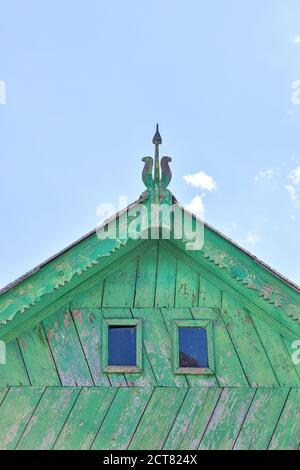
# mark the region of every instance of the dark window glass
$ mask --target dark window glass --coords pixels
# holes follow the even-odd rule
[[[120,326],[110,325],[108,329],[108,366],[136,366],[136,326]]]
[[[202,368],[208,368],[208,359],[207,336],[207,332],[205,328],[199,327],[179,327],[179,367]]]

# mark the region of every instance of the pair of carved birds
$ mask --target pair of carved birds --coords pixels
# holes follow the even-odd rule
[[[171,157],[165,156],[161,158],[160,167],[161,165],[161,174],[160,183],[161,189],[166,189],[170,182],[172,177],[171,170],[168,163],[172,161]],[[152,174],[153,168],[153,158],[149,156],[150,157],[145,157],[141,160],[145,163],[142,174],[142,179],[147,189],[151,189],[153,187],[154,181]]]

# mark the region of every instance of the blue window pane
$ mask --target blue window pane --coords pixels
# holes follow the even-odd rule
[[[207,332],[205,328],[197,327],[179,327],[179,363],[180,367],[201,368],[208,368],[208,357],[207,336]]]
[[[109,326],[108,331],[108,366],[136,366],[136,327],[132,326]]]

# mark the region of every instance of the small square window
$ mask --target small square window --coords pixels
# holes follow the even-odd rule
[[[141,370],[142,352],[141,320],[104,320],[103,323],[102,359],[103,363],[103,368],[105,372],[121,372],[138,372]]]
[[[193,320],[189,321],[175,321],[174,338],[174,365],[175,373],[192,374],[213,374],[214,372],[213,334],[212,327],[212,322],[207,320]]]

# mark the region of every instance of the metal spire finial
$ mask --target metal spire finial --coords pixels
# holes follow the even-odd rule
[[[160,125],[156,124],[156,131],[152,141],[155,146],[155,153],[154,172],[154,181],[159,182],[160,178],[159,161],[159,145],[162,144],[162,140],[161,136],[159,132],[159,126]]]

